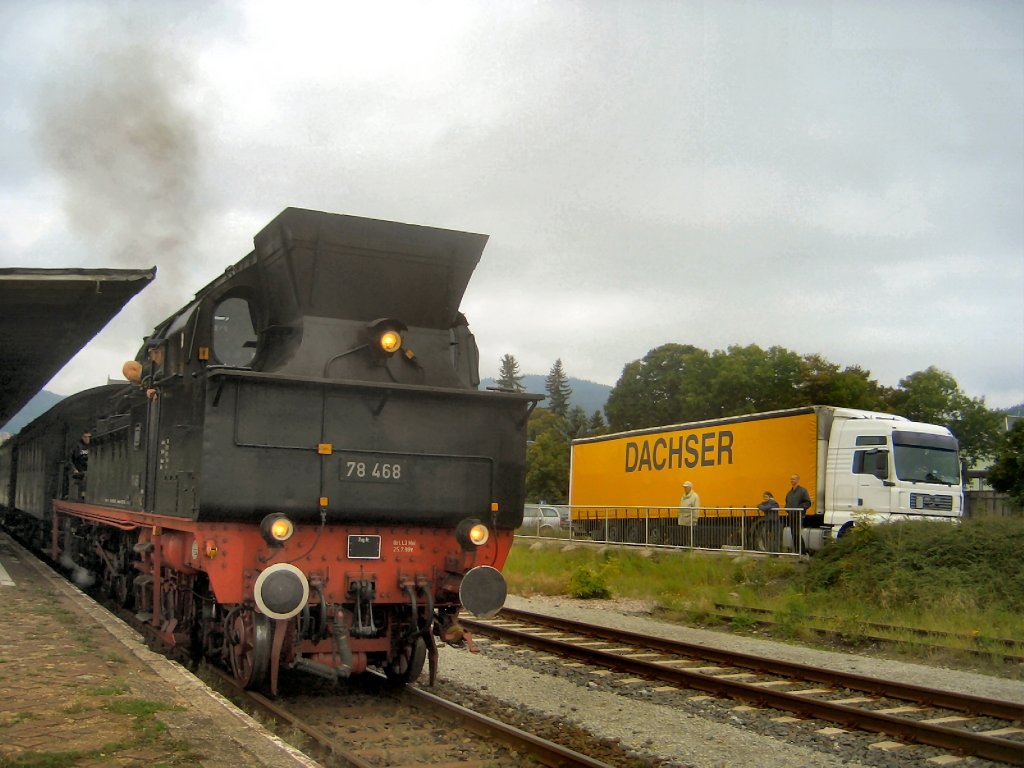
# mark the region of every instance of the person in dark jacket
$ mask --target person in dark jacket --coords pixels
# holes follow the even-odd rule
[[[83,475],[87,472],[88,466],[89,446],[91,439],[91,431],[85,430],[80,439],[72,451],[70,460],[75,478]]]
[[[813,503],[807,489],[799,484],[800,476],[794,473],[790,478],[791,488],[787,493],[785,503],[786,511],[784,516],[790,526],[795,544],[802,523],[807,511]]]
[[[86,474],[88,469],[89,447],[91,439],[91,432],[87,430],[82,433],[80,440],[72,450],[69,458],[72,470],[72,499],[77,500],[84,498],[86,483]]]
[[[152,339],[147,342],[147,364],[145,368],[145,375],[142,381],[142,386],[146,391],[147,397],[151,400],[156,400],[159,395],[158,383],[163,374],[164,350],[159,340]]]
[[[766,490],[763,495],[763,501],[756,506],[763,513],[767,539],[766,543],[769,551],[776,552],[780,551],[782,538],[781,537],[782,525],[780,520],[779,509],[780,505],[771,492]]]

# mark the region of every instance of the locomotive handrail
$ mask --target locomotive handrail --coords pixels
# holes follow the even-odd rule
[[[139,523],[132,522],[117,516],[103,513],[100,507],[72,502],[76,515],[84,519],[105,524],[126,531],[135,530],[146,526]],[[70,506],[63,500],[54,500],[53,505],[55,512],[64,510]]]

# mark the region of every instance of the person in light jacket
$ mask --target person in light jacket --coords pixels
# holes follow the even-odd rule
[[[683,486],[684,492],[679,503],[679,511],[678,524],[682,526],[694,526],[697,521],[700,504],[700,500],[699,496],[693,489],[693,485],[691,481],[684,481]]]

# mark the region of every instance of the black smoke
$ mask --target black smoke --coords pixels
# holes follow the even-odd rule
[[[194,110],[191,70],[185,52],[172,46],[156,27],[111,11],[79,36],[53,64],[53,72],[37,103],[36,132],[41,153],[58,176],[63,193],[63,207],[70,230],[93,250],[91,266],[127,268],[159,267],[157,281],[145,292],[146,322],[156,323],[188,298],[183,289],[197,289],[187,277],[190,264],[195,264],[197,234],[202,228],[202,209],[197,194],[201,163],[199,121]],[[69,254],[68,266],[84,266],[85,254]]]

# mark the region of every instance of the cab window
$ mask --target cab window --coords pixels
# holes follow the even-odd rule
[[[232,297],[220,302],[214,311],[213,328],[213,353],[217,361],[224,365],[235,367],[245,367],[250,365],[255,357],[257,344],[257,335],[254,328],[249,302],[242,298]]]
[[[853,470],[853,474],[866,474],[873,475],[880,479],[886,479],[888,476],[888,451],[876,449],[855,451],[854,455]]]

